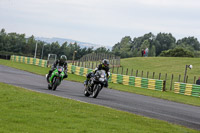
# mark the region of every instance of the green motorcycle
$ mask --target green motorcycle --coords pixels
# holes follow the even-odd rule
[[[61,66],[57,66],[57,67],[52,73],[49,79],[49,81],[50,81],[48,85],[48,89],[51,90],[55,91],[58,85],[59,86],[61,84],[61,80],[62,81],[65,74],[64,72],[64,68]]]

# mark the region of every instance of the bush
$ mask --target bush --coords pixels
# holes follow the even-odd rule
[[[186,49],[182,48],[179,47],[179,48],[170,49],[165,51],[162,51],[160,55],[160,56],[169,57],[194,57],[194,53],[193,53],[190,51]]]

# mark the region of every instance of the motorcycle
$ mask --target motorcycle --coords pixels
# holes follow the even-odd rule
[[[89,97],[91,94],[93,98],[96,98],[101,90],[102,90],[103,87],[106,83],[107,82],[106,73],[104,70],[97,70],[95,74],[90,78],[90,81],[89,79],[87,86],[85,83],[84,95],[87,97]]]
[[[58,67],[54,70],[49,78],[49,82],[50,81],[48,85],[48,89],[51,90],[55,91],[58,85],[59,86],[61,84],[61,80],[62,81],[65,74],[64,73],[64,68],[61,66],[56,66]],[[46,76],[47,78],[47,75]]]

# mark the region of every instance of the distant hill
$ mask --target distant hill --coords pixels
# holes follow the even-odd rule
[[[75,42],[82,48],[87,47],[85,48],[94,47],[94,49],[95,49],[104,45],[102,45],[90,43],[85,42],[81,42],[76,40],[69,39],[59,38],[54,37],[52,38],[39,37],[35,37],[36,40],[45,41],[43,42],[49,43],[56,42],[56,41],[61,45],[65,42],[67,42],[69,44],[70,43],[74,43]],[[103,46],[105,47],[108,49],[112,49],[112,47],[107,46]]]

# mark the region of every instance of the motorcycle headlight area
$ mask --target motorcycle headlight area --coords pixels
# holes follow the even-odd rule
[[[101,75],[101,78],[104,78],[104,75]]]
[[[99,81],[103,82],[105,79],[103,78],[99,78]]]
[[[58,76],[64,76],[64,74],[58,72],[54,73]]]

